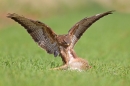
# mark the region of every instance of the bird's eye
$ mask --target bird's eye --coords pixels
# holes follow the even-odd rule
[[[42,22],[38,21],[36,22],[40,24]]]

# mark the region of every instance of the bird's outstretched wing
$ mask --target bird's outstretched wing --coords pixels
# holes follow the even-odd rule
[[[8,14],[8,15],[7,17],[12,19],[20,24],[22,25],[20,26],[23,26],[32,37],[34,40],[39,46],[47,51],[47,53],[52,54],[54,54],[55,57],[59,55],[59,48],[58,44],[56,40],[57,34],[56,34],[52,31],[50,27],[49,27],[43,23],[39,21],[35,21],[24,17],[23,16],[19,16],[19,15],[14,13],[12,14]]]
[[[78,22],[69,30],[68,35],[70,35],[72,43],[72,45],[71,43],[72,49],[76,43],[87,29],[95,22],[101,18],[109,14],[112,14],[113,11],[107,11],[109,12],[101,13],[102,14],[97,14],[93,16],[87,18],[87,17]]]

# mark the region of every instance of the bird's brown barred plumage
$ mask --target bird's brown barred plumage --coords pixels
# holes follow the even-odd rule
[[[62,35],[58,35],[52,31],[52,29],[43,23],[39,21],[37,21],[30,19],[24,17],[14,13],[12,14],[8,14],[8,16],[7,17],[12,19],[22,25],[32,37],[34,40],[39,46],[47,51],[47,53],[52,54],[54,54],[55,57],[59,55],[60,55],[64,64],[63,66],[55,68],[53,69],[68,69],[84,70],[90,68],[90,67],[87,61],[78,57],[73,49],[73,48],[76,43],[87,29],[95,22],[101,18],[109,14],[112,14],[113,11],[109,11],[107,12],[95,15],[91,17],[85,18],[75,24],[68,32],[68,34]]]

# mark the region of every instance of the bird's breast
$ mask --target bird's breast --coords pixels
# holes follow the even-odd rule
[[[69,60],[69,64],[73,62],[74,60],[74,58],[71,52],[70,51],[69,49],[68,52],[67,52]]]

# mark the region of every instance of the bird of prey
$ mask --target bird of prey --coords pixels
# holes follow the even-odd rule
[[[78,22],[69,30],[67,34],[62,35],[58,35],[49,27],[45,24],[39,21],[26,18],[15,13],[9,13],[7,16],[7,17],[12,19],[17,22],[26,29],[29,34],[30,34],[33,39],[42,49],[46,50],[47,53],[55,55],[53,56],[55,57],[60,56],[62,58],[63,64],[62,66],[54,68],[52,69],[60,70],[64,70],[68,69],[72,70],[76,70],[80,71],[85,70],[90,68],[89,64],[86,60],[79,57],[77,55],[73,49],[76,43],[87,29],[95,22],[101,18],[109,14],[112,14],[113,11],[109,11],[99,14],[97,14],[93,16],[84,18]]]

